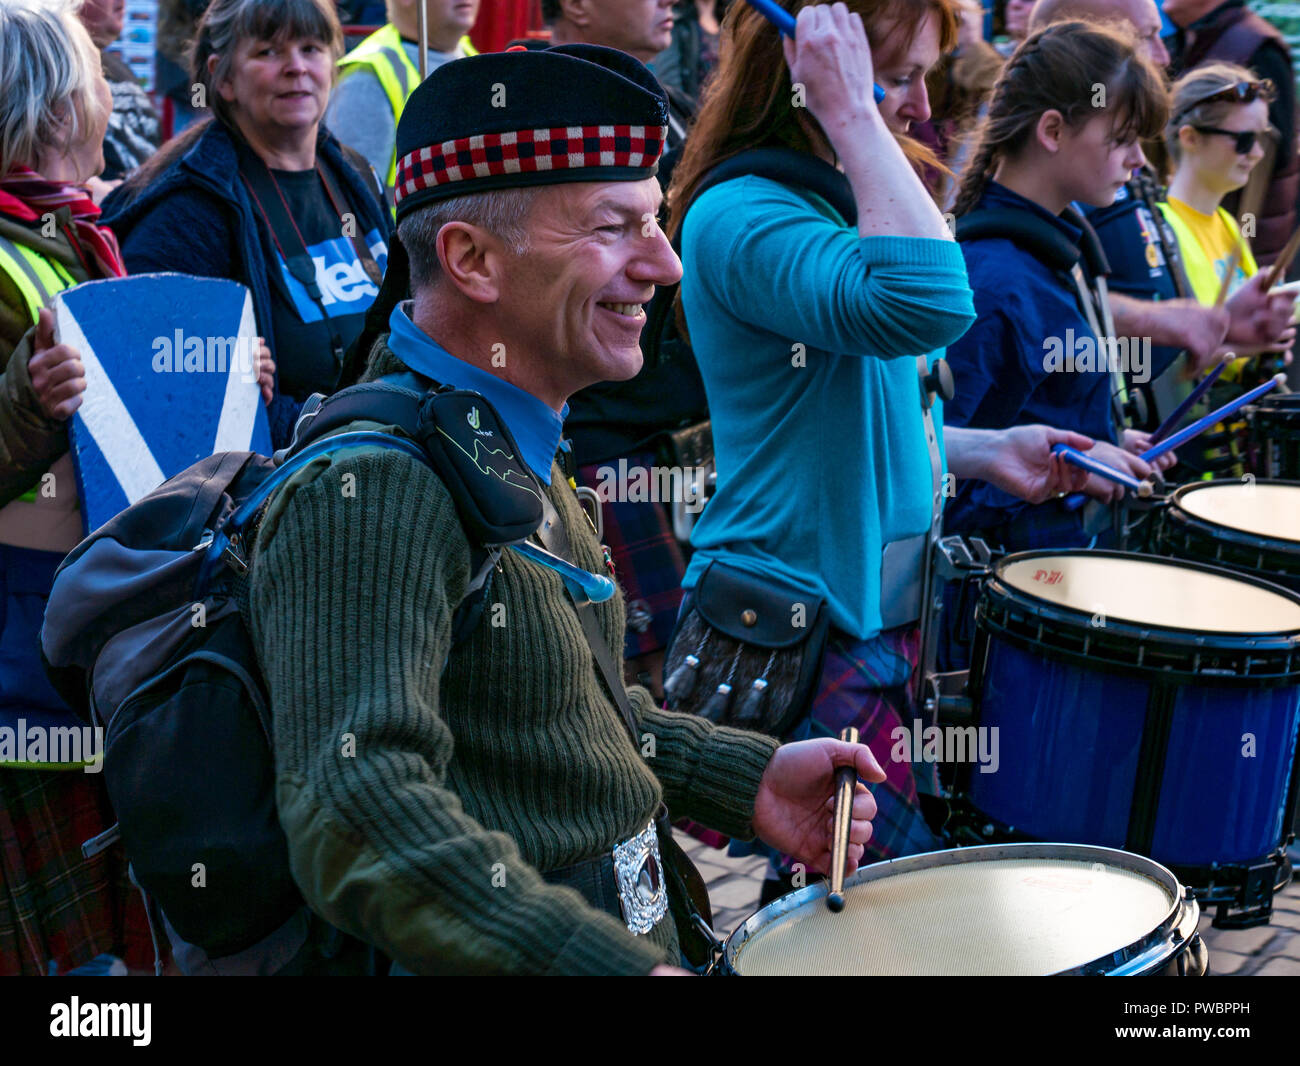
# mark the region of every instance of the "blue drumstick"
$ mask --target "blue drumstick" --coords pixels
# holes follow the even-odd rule
[[[1150,438],[1152,444],[1158,444],[1174,429],[1188,411],[1206,392],[1220,376],[1230,360],[1225,360],[1204,376],[1191,393],[1159,426]]]
[[[1142,497],[1149,496],[1152,491],[1151,485],[1067,445],[1059,443],[1052,447],[1053,453],[1059,455],[1065,460],[1090,472],[1119,484]]]
[[[1199,435],[1238,410],[1274,388],[1285,379],[1285,374],[1278,373],[1270,380],[1210,413],[1140,455],[1143,460],[1149,462]]]
[[[796,18],[772,0],[749,0],[752,6],[775,26],[781,34],[791,39],[795,38],[796,24]],[[876,83],[873,87],[874,98],[877,104],[883,101],[886,92]]]

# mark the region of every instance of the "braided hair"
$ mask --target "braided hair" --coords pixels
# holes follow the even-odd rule
[[[1168,112],[1168,96],[1161,73],[1144,57],[1139,43],[1125,30],[1076,20],[1048,25],[1027,37],[1013,54],[994,87],[988,110],[978,135],[977,146],[962,175],[952,212],[958,216],[968,213],[980,199],[1000,160],[1015,157],[1029,144],[1043,112],[1057,110],[1071,128],[1078,128],[1102,110],[1113,116],[1113,136],[1120,141],[1154,137],[1162,131]]]

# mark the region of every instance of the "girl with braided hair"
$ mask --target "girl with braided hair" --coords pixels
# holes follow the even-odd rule
[[[1161,75],[1132,38],[1115,29],[1076,21],[1053,24],[1030,35],[1013,55],[995,87],[980,139],[960,184],[954,207],[977,314],[975,326],[947,350],[957,390],[945,413],[949,425],[996,429],[1039,422],[1084,433],[1098,441],[1092,455],[1141,479],[1153,471],[1139,456],[1148,438],[1117,425],[1109,349],[1098,338],[1096,306],[1077,280],[1086,223],[1071,203],[1108,206],[1143,158],[1138,139],[1160,132],[1168,110]],[[1105,508],[1071,509],[1058,498],[1034,505],[1015,498],[985,481],[962,481],[945,517],[946,532],[976,533],[1011,550],[1096,546],[1108,540]],[[1099,499],[1117,499],[1123,489],[1095,482],[1089,487]],[[1169,455],[1156,464],[1163,470],[1174,461]]]

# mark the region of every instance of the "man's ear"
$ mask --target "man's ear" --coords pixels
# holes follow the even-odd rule
[[[224,100],[229,103],[233,103],[235,98],[233,86],[228,79],[216,85],[216,89]],[[219,57],[214,54],[208,57],[206,64],[209,77],[215,75],[216,69],[219,62]]]
[[[480,227],[458,221],[446,223],[440,230],[436,239],[436,250],[440,265],[446,277],[466,298],[479,303],[494,303],[500,300],[505,250],[499,238]]]
[[[591,23],[590,0],[559,0],[559,4],[561,15],[565,20],[577,26],[586,27]]]
[[[1035,138],[1038,144],[1050,153],[1055,154],[1060,150],[1062,140],[1067,129],[1067,125],[1061,112],[1055,109],[1048,109],[1041,114],[1035,128]]]

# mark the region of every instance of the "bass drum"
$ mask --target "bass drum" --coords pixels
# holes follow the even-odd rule
[[[912,856],[864,867],[845,880],[845,910],[833,914],[827,907],[825,882],[792,893],[756,912],[727,939],[718,970],[743,976],[989,976],[1143,975],[1202,976],[1207,970],[1207,953],[1197,931],[1200,907],[1169,870],[1146,858],[1112,849],[1054,844],[1012,844],[964,848]]]
[[[1159,523],[1156,538],[1160,555],[1227,567],[1280,585],[1300,594],[1300,482],[1259,480],[1195,482],[1181,487],[1171,495]]]

